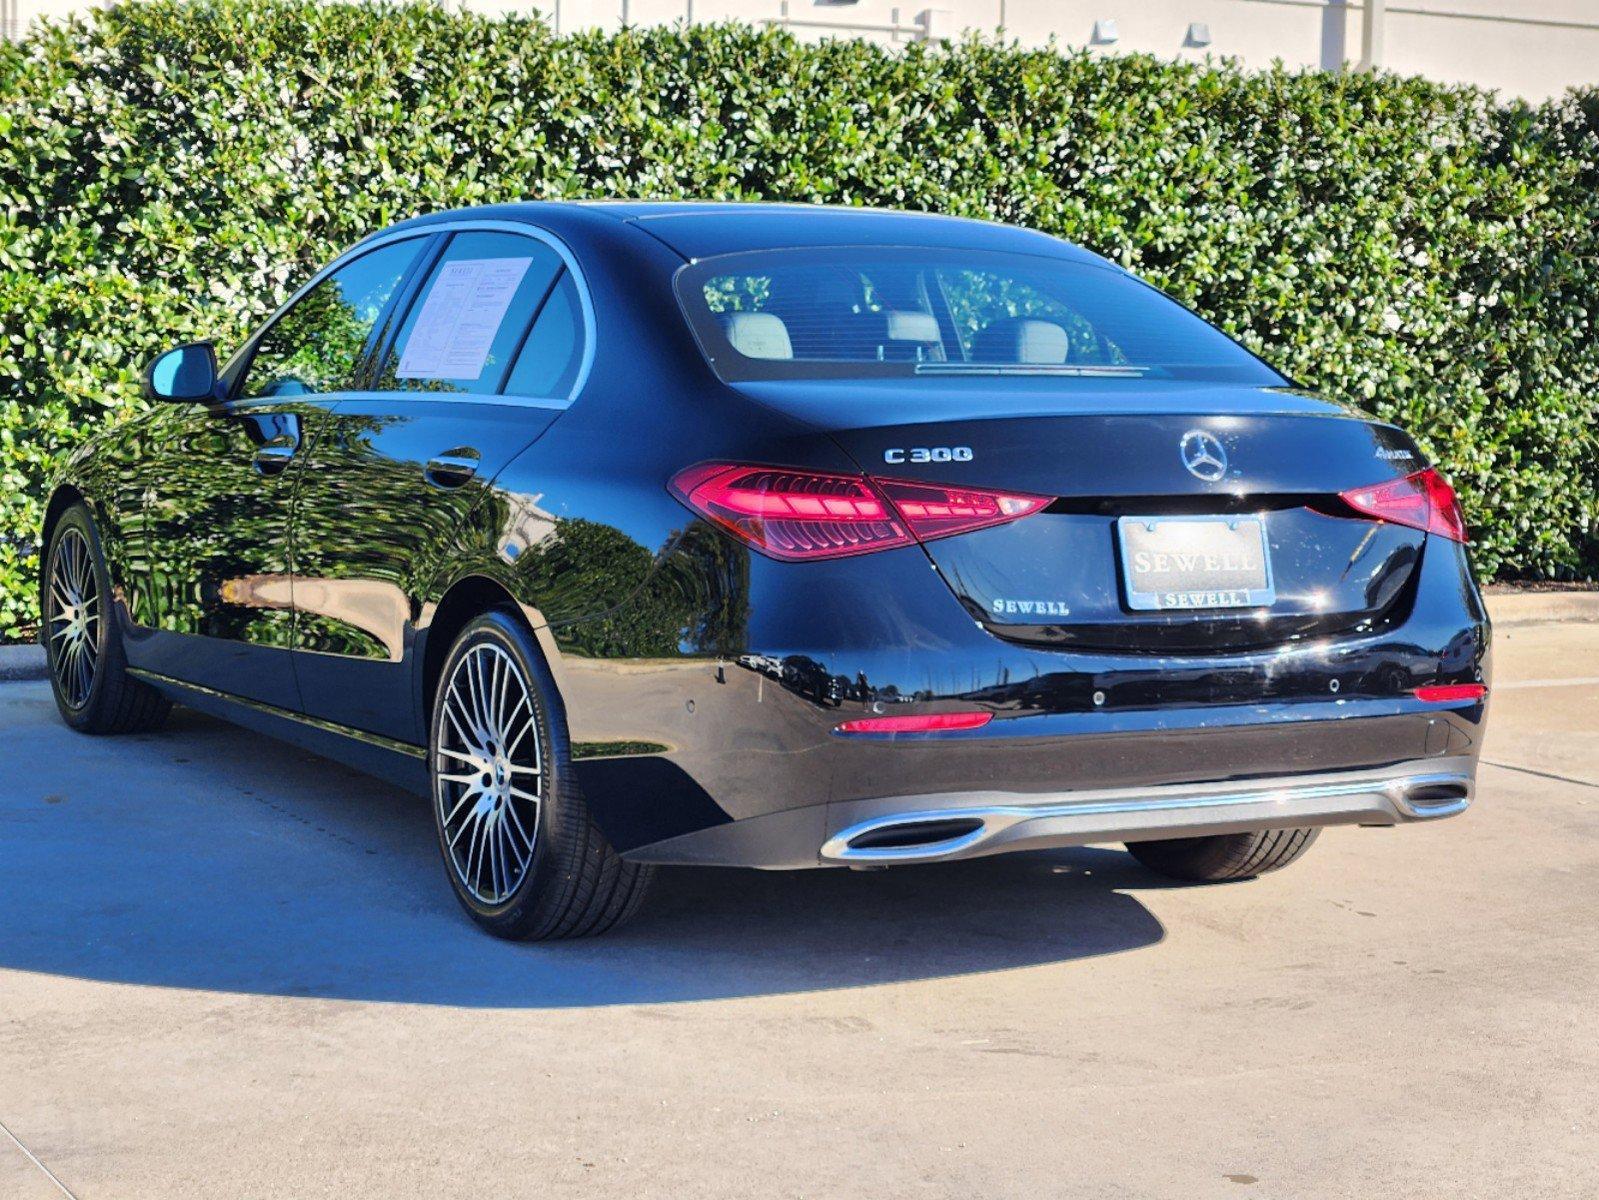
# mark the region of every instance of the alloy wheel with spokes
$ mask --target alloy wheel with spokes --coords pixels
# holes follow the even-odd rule
[[[562,698],[542,648],[521,613],[506,604],[472,617],[453,637],[432,693],[428,757],[437,838],[454,893],[472,920],[493,936],[519,940],[544,940],[588,936],[614,927],[637,911],[652,875],[651,866],[622,858],[601,829],[577,776]]]
[[[131,675],[115,614],[110,576],[93,519],[85,504],[70,504],[55,521],[48,540],[40,582],[40,607],[53,695],[64,723],[81,733],[108,734],[151,731],[163,725],[172,703],[161,691]]]
[[[517,661],[499,644],[485,641],[471,645],[457,658],[443,687],[442,712],[434,749],[435,800],[445,850],[458,883],[479,903],[492,908],[506,903],[516,895],[533,863],[543,794],[543,750],[534,698]]]
[[[55,544],[49,570],[46,619],[52,672],[61,698],[72,709],[82,709],[91,697],[99,661],[103,616],[100,591],[89,541],[78,528],[67,528]]]

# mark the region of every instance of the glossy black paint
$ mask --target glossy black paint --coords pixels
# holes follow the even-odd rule
[[[129,477],[143,481],[141,555],[147,572],[138,591],[140,602],[131,607],[127,644],[129,663],[280,707],[298,708],[299,695],[290,663],[295,623],[289,600],[289,535],[296,481],[288,454],[304,455],[320,429],[321,414],[314,406],[289,401],[251,406],[162,405],[146,418],[148,439],[142,458],[126,467]]]
[[[501,554],[502,548],[455,543],[491,492],[489,482],[557,416],[556,410],[466,402],[418,395],[346,394],[331,406],[318,448],[301,468],[295,546],[294,608],[297,625],[295,666],[306,712],[375,733],[420,744],[426,727],[411,687],[411,653],[424,600],[441,596],[458,575],[461,554]]]
[[[997,390],[971,378],[723,385],[700,354],[671,287],[686,258],[773,246],[895,239],[1093,260],[1085,252],[1030,232],[932,217],[733,206],[528,205],[439,214],[397,228],[431,240],[370,334],[359,369],[344,391],[244,400],[239,395],[253,340],[221,371],[225,397],[210,404],[166,404],[101,436],[68,464],[50,509],[84,496],[102,530],[129,661],[180,696],[226,710],[228,695],[253,702],[248,720],[328,750],[329,726],[346,728],[364,766],[385,755],[393,775],[417,782],[433,676],[456,630],[489,603],[515,603],[535,630],[561,689],[584,780],[612,842],[641,856],[698,830],[793,809],[812,814],[820,846],[830,804],[995,786],[1022,793],[1307,773],[1477,753],[1485,704],[1441,710],[1408,695],[1420,683],[1488,679],[1488,621],[1462,546],[1338,511],[1337,491],[1404,475],[1424,464],[1403,432],[1289,387],[1249,389],[1143,381],[1016,379]],[[408,295],[451,229],[485,226],[534,232],[562,250],[582,284],[592,359],[571,398],[363,391]],[[1056,497],[1048,512],[1014,525],[857,558],[789,564],[763,557],[692,516],[665,487],[685,465],[722,459],[1015,489]],[[1264,511],[1284,586],[1266,618],[1127,613],[1117,588],[1112,523],[1126,513]],[[953,735],[843,739],[832,730],[849,716],[951,704],[995,711],[988,728]],[[1207,485],[1183,471],[1176,445],[1194,427],[1227,444],[1233,474]],[[886,451],[930,442],[971,446],[971,462],[895,464]],[[1071,616],[1034,624],[994,613],[995,599],[1059,599]]]

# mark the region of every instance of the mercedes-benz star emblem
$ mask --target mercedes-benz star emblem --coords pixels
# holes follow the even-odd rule
[[[1217,438],[1203,430],[1191,430],[1184,434],[1180,444],[1180,454],[1185,467],[1195,477],[1208,482],[1218,482],[1227,474],[1228,460],[1225,449]]]

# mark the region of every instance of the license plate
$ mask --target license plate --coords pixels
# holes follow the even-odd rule
[[[1132,610],[1209,609],[1271,606],[1275,599],[1264,521],[1257,517],[1128,517],[1119,518],[1117,526],[1128,604]]]

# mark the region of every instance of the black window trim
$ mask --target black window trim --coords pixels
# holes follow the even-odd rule
[[[434,235],[415,260],[411,269],[396,291],[369,339],[355,377],[358,392],[374,391],[380,365],[391,350],[415,299],[453,239],[453,232]]]

